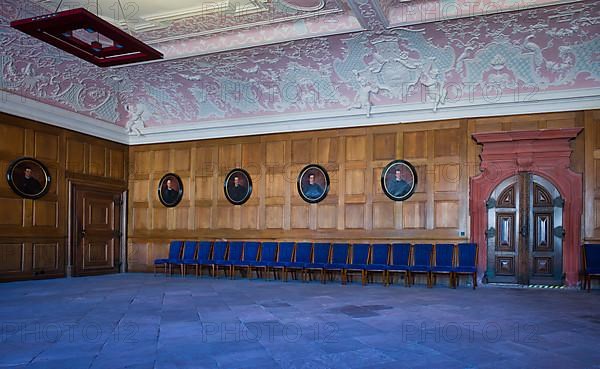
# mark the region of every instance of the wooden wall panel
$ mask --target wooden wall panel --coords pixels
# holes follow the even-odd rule
[[[197,206],[195,209],[196,212],[195,217],[195,221],[196,229],[209,229],[211,224],[211,214],[212,212],[210,207],[208,206]]]
[[[0,212],[0,256],[7,256],[0,261],[0,281],[23,279],[56,277],[65,275],[68,233],[69,181],[86,181],[98,185],[104,183],[121,188],[125,191],[128,185],[129,159],[128,150],[126,146],[59,128],[0,113],[0,170],[3,178],[0,182],[0,209],[6,209]],[[36,200],[22,199],[11,190],[5,178],[5,174],[10,162],[22,156],[34,157],[46,165],[52,177],[50,189],[44,197]],[[137,203],[146,206],[148,200],[148,185],[136,188]],[[139,229],[147,229],[147,223],[139,224]],[[144,161],[140,155],[138,166]],[[148,162],[144,165],[149,168],[152,163]]]
[[[304,229],[309,228],[309,206],[293,206],[291,213],[291,227],[298,229]]]
[[[191,150],[187,149],[179,149],[174,151],[174,170],[177,172],[188,171],[190,170],[191,156]]]
[[[25,151],[25,129],[21,127],[13,125],[4,124],[0,124],[0,153],[4,157],[23,156]]]
[[[127,176],[125,171],[126,169],[125,163],[126,163],[125,157],[128,155],[127,151],[120,149],[110,149],[109,152],[109,177],[116,180],[120,181],[124,181]]]
[[[337,227],[337,216],[338,218],[337,207],[334,205],[320,205],[317,210],[318,222],[318,228],[323,229],[333,229]]]
[[[364,228],[364,205],[356,204],[346,204],[344,208],[345,212],[345,228],[350,229],[355,229]]]
[[[87,173],[86,169],[85,150],[85,143],[74,139],[67,139],[67,144],[66,149],[67,153],[66,164],[66,170],[69,171],[79,173]]]
[[[154,159],[151,165],[151,171],[155,173],[160,173],[168,171],[170,164],[170,157],[171,151],[166,149],[164,150],[158,150],[154,152]]]
[[[389,202],[382,202],[378,203],[373,203],[373,219],[372,223],[374,229],[393,229],[395,224],[394,217],[394,204]]]
[[[300,164],[309,163],[311,159],[311,139],[302,139],[300,140],[292,140],[292,163]]]
[[[396,133],[385,133],[383,134],[373,134],[373,160],[392,160],[396,158]]]
[[[45,227],[49,227],[58,228],[58,202],[48,201],[44,201],[40,199],[33,203],[33,226]]]
[[[89,145],[89,160],[88,173],[93,176],[106,176],[107,172],[106,163],[107,165],[106,154],[106,150],[105,146],[92,144],[93,145]]]
[[[55,163],[59,161],[59,142],[60,138],[58,134],[52,134],[44,132],[36,131],[34,138],[34,153],[35,157],[42,161]]]
[[[133,172],[136,174],[148,174],[152,168],[153,160],[153,152],[147,152],[141,151],[143,152],[134,152],[132,160],[134,164]]]
[[[7,227],[18,226],[23,226],[23,215],[24,211],[23,206],[24,201],[20,199],[12,198],[0,198],[0,209],[10,209],[9,211],[5,210],[0,212],[0,224],[3,228]]]
[[[600,242],[600,109],[593,111],[586,111],[583,115],[582,122],[585,128],[585,167],[586,175],[584,179],[585,186],[584,199],[585,214],[584,219],[584,240],[591,242]]]
[[[402,204],[402,218],[404,222],[402,227],[409,229],[425,229],[427,222],[426,215],[426,203],[422,201],[409,201]]]
[[[408,132],[404,133],[403,148],[404,146],[404,158],[408,160],[412,159],[427,158],[427,151],[428,147],[426,137],[427,131],[418,131],[416,132]]]
[[[471,133],[487,131],[556,128],[586,125],[586,131],[574,142],[573,171],[594,173],[586,177],[588,202],[586,232],[597,237],[600,230],[600,208],[600,152],[594,157],[594,150],[600,150],[600,133],[596,134],[595,124],[600,125],[597,112],[562,113],[471,119],[269,135],[130,147],[129,166],[131,172],[129,188],[132,192],[129,240],[130,248],[143,248],[139,253],[130,251],[131,270],[149,270],[153,258],[166,256],[169,240],[176,238],[205,239],[247,239],[405,241],[451,242],[469,239],[468,177],[479,174],[479,148],[471,138]],[[393,202],[382,193],[380,182],[381,170],[393,159],[406,159],[415,166],[419,179],[415,194],[406,202]],[[327,198],[318,204],[307,204],[297,194],[296,181],[299,170],[312,162],[328,169],[331,185]],[[178,205],[186,209],[172,215],[158,201],[156,191],[157,180],[168,171],[184,173],[190,203]],[[227,202],[223,193],[223,180],[229,171],[239,165],[251,174],[254,187],[251,199],[240,207]],[[595,133],[584,141],[588,130]]]
[[[6,274],[19,273],[23,271],[24,263],[24,252],[25,244],[21,242],[16,242],[12,243],[0,243],[0,274]]]
[[[36,243],[32,244],[33,256],[33,270],[59,271],[61,267],[60,252],[60,246],[58,242],[53,243]]]

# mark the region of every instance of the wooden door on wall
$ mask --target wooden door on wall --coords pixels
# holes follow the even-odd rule
[[[555,186],[544,178],[530,173],[522,173],[504,181],[495,189],[487,203],[488,213],[487,247],[488,265],[486,275],[488,282],[528,284],[541,284],[554,285],[562,283],[562,241],[564,234],[562,223],[563,200]]]
[[[91,187],[75,185],[73,190],[74,210],[72,214],[73,266],[73,274],[77,276],[114,273],[119,272],[120,264],[121,242],[122,192],[99,189]]]

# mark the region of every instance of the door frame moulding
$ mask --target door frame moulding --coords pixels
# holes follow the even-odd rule
[[[480,166],[482,173],[470,178],[469,206],[471,219],[471,241],[478,243],[478,276],[482,278],[487,266],[487,243],[486,237],[487,219],[486,202],[494,189],[504,180],[521,172],[531,172],[548,180],[557,188],[564,200],[563,215],[563,226],[566,232],[563,242],[563,272],[566,276],[566,285],[573,286],[577,284],[580,259],[579,254],[581,241],[581,218],[583,211],[583,174],[573,172],[570,168],[570,157],[572,153],[570,141],[576,138],[583,128],[576,128],[480,133],[472,134],[473,139],[482,146]]]

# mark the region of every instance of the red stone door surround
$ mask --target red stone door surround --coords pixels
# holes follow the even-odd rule
[[[478,274],[480,279],[487,268],[487,243],[485,232],[488,227],[486,202],[494,189],[504,180],[521,172],[529,172],[537,174],[552,182],[560,192],[564,200],[563,217],[563,226],[566,232],[563,242],[563,271],[566,275],[566,284],[572,286],[577,284],[580,259],[581,231],[581,219],[583,208],[583,188],[582,175],[574,172],[570,169],[570,158],[572,151],[569,141],[575,138],[584,128],[575,128],[522,131],[478,133],[472,135],[476,142],[483,146],[481,154],[481,174],[470,178],[470,198],[469,202],[471,222],[471,241],[478,243]]]

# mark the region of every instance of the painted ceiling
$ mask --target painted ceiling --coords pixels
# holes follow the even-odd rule
[[[600,1],[578,1],[555,5],[543,0],[533,1],[474,2],[466,0],[339,0],[280,0],[276,2],[247,0],[236,3],[181,0],[171,2],[157,1],[125,3],[117,10],[113,1],[99,1],[99,14],[162,51],[167,58],[159,62],[103,69],[87,63],[8,27],[11,20],[53,12],[58,1],[29,2],[4,0],[0,6],[0,110],[131,144],[348,126],[443,119],[460,117],[600,107]]]

